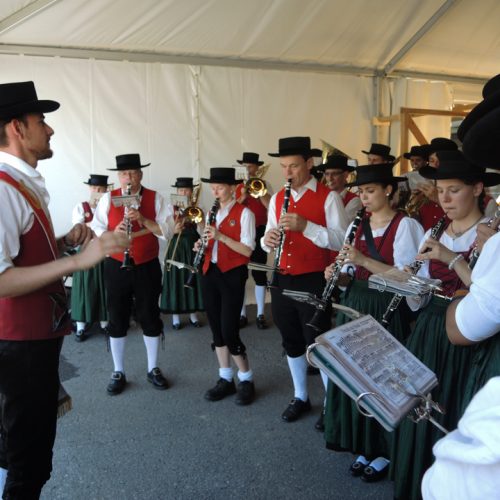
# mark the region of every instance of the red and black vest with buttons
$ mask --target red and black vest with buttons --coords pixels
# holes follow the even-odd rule
[[[425,232],[436,224],[439,219],[445,215],[440,205],[430,200],[423,204],[419,210],[418,214],[418,218]]]
[[[297,275],[314,272],[323,272],[330,262],[330,250],[326,248],[321,248],[317,246],[310,240],[304,236],[302,232],[292,231],[285,232],[285,240],[280,262],[280,268],[284,274]],[[288,213],[297,213],[309,221],[322,226],[326,228],[326,217],[324,209],[325,202],[330,192],[329,188],[317,182],[316,192],[308,188],[297,203],[291,193],[290,198]],[[276,196],[276,215],[278,220],[284,200],[284,190],[281,190]]]
[[[233,250],[228,246],[219,240],[217,251],[217,266],[222,272],[226,272],[232,269],[243,265],[247,265],[251,259]],[[231,209],[228,214],[219,225],[218,230],[223,234],[236,241],[240,241],[241,233],[241,217],[242,213],[245,208],[244,206],[236,202]],[[203,266],[203,274],[207,274],[211,260],[214,243],[214,239],[210,240],[205,254]]]
[[[255,217],[255,223],[256,227],[267,224],[267,209],[262,203],[260,199],[256,199],[247,194],[247,196],[243,204],[243,205],[247,207],[254,213]],[[244,184],[238,184],[236,189],[235,198],[238,199],[240,198]]]
[[[93,219],[93,213],[89,203],[86,201],[84,202],[82,202],[82,206],[84,215],[84,223],[88,223],[92,221]]]
[[[394,265],[394,242],[398,227],[402,219],[406,217],[403,213],[398,212],[389,224],[382,236],[373,237],[376,250],[382,258],[383,263],[392,266]],[[366,256],[371,257],[366,240],[362,239],[363,233],[362,223],[359,225],[354,242],[354,247]],[[358,280],[367,280],[372,273],[362,266],[357,266],[354,277]]]
[[[136,265],[146,263],[158,257],[159,249],[158,239],[153,233],[149,232],[131,240],[130,255]],[[143,187],[141,189],[141,200],[140,211],[142,215],[148,219],[156,220],[155,199],[156,192]],[[112,230],[121,223],[124,217],[124,207],[115,207],[111,202],[108,217],[108,230]],[[135,220],[132,224],[132,233],[143,230]],[[114,259],[123,262],[123,253],[119,253],[110,255]],[[111,192],[111,197],[116,196],[121,196],[123,191],[119,188]]]
[[[68,334],[70,330],[70,319],[67,313],[67,304],[65,290],[61,279],[33,292],[20,296],[0,299],[0,340],[25,341],[53,339]],[[34,212],[33,225],[26,234],[21,235],[19,253],[13,260],[14,267],[29,267],[43,264],[56,260],[58,256],[58,248],[51,221],[43,209],[36,195],[24,185],[20,183],[4,172],[0,172],[0,179],[14,187],[26,200]]]
[[[352,199],[357,198],[358,198],[358,195],[350,191],[346,191],[345,195],[342,199],[344,207],[348,206],[347,205]]]

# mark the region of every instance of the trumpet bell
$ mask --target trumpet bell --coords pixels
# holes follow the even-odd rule
[[[186,219],[186,220],[193,223],[198,224],[203,220],[203,211],[198,207],[192,206],[185,208],[184,215]]]
[[[247,189],[249,195],[257,199],[267,194],[267,189],[265,181],[259,178],[252,178],[247,181],[246,189]]]

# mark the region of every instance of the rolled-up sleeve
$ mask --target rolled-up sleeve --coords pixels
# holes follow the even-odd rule
[[[254,250],[256,245],[255,240],[256,231],[255,228],[255,217],[252,211],[247,208],[245,208],[242,212],[240,220],[241,231],[240,234],[240,241],[246,246]]]
[[[111,200],[111,193],[105,193],[100,199],[96,208],[93,219],[91,223],[91,228],[99,238],[104,232],[108,230],[108,216]]]

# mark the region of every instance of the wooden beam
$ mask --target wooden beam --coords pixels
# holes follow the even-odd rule
[[[420,145],[427,144],[428,142],[423,134],[413,119],[411,115],[408,115],[408,128],[410,131],[414,136],[416,138]]]

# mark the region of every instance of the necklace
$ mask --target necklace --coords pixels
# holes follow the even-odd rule
[[[455,231],[453,228],[453,222],[455,221],[452,221],[449,227],[451,231],[453,234],[453,239],[459,238],[460,237],[476,225],[483,217],[482,213],[479,218],[471,225],[465,229],[461,231]]]

